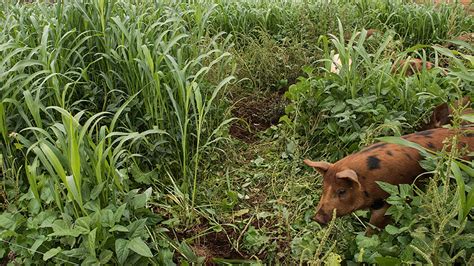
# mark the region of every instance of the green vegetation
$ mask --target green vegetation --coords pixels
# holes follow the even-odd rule
[[[413,132],[426,121],[433,106],[468,95],[474,97],[474,49],[471,43],[459,42],[450,50],[442,45],[448,40],[474,31],[474,18],[457,5],[420,5],[405,1],[280,1],[241,1],[65,0],[53,5],[46,0],[26,4],[11,0],[0,3],[0,232],[0,260],[12,264],[143,264],[164,265],[194,263],[332,264],[365,262],[392,265],[399,263],[436,264],[474,264],[473,181],[474,163],[457,159],[458,149],[448,150],[429,156],[422,164],[435,175],[424,190],[404,184],[400,186],[381,185],[390,193],[394,223],[377,235],[366,237],[367,211],[335,220],[325,228],[312,220],[321,190],[321,183],[312,170],[302,165],[303,158],[335,161],[382,137]],[[435,66],[410,76],[392,71],[392,63],[409,58],[419,58]],[[330,56],[339,53],[344,64],[339,74],[330,73]],[[368,28],[378,29],[377,34],[367,37]],[[453,126],[460,127],[458,114]]]

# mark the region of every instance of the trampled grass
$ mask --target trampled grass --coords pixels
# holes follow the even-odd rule
[[[446,150],[424,163],[436,176],[426,190],[419,191],[409,186],[390,188],[393,199],[404,195],[413,202],[394,201],[395,224],[379,235],[369,238],[362,235],[367,225],[365,211],[334,221],[325,228],[311,220],[322,185],[302,163],[303,158],[320,158],[335,161],[382,136],[414,132],[435,105],[466,95],[473,96],[473,44],[457,42],[457,49],[442,47],[446,40],[474,30],[474,20],[458,5],[416,5],[406,1],[197,1],[67,0],[27,3],[4,1],[0,4],[0,201],[0,257],[3,263],[33,264],[42,263],[126,264],[237,263],[341,263],[468,263],[473,261],[472,240],[472,162],[456,160],[457,150]],[[270,94],[279,97],[277,103],[285,105],[285,114],[273,125],[253,125],[232,116],[232,108],[245,97],[263,99]],[[410,58],[419,58],[434,65],[430,70],[424,68],[412,76],[392,72],[392,64]],[[251,131],[253,143],[241,142],[230,128],[235,122],[250,128],[269,128],[261,132]],[[337,53],[342,57],[343,66],[339,74],[329,73],[330,57]],[[273,117],[278,108],[260,108],[256,99],[253,116]],[[380,32],[368,38],[364,29],[375,28]]]

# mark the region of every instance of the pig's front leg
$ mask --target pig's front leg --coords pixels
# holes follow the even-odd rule
[[[384,203],[384,205],[380,208],[376,209],[372,209],[371,212],[370,224],[375,226],[380,229],[382,229],[388,224],[392,221],[390,216],[386,216],[385,214],[390,205],[386,203]],[[372,227],[368,227],[365,234],[369,236],[376,232]]]

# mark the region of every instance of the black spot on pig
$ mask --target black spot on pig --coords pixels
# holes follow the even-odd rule
[[[427,131],[422,131],[414,133],[417,135],[426,136],[431,136],[433,134],[433,130],[425,130]]]
[[[380,167],[380,159],[379,159],[375,156],[370,156],[368,157],[367,158],[367,166],[369,170],[379,169]]]

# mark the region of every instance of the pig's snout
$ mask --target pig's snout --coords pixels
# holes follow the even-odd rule
[[[323,211],[321,210],[319,210],[316,214],[314,218],[318,223],[323,224],[328,224],[331,219],[331,216]]]

